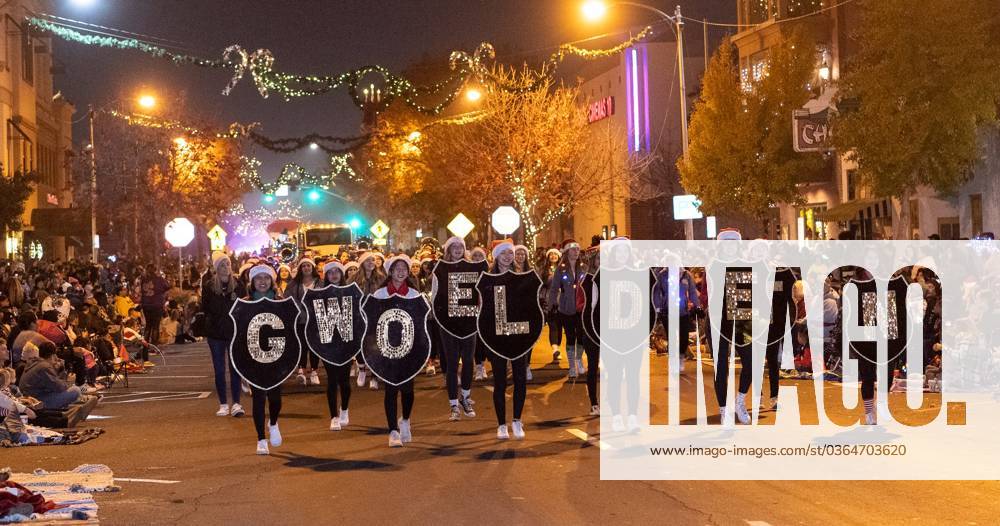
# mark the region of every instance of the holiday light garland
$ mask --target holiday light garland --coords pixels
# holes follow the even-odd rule
[[[290,200],[280,200],[271,208],[263,207],[255,209],[247,210],[242,203],[237,203],[228,209],[223,220],[229,227],[229,231],[238,235],[244,236],[265,231],[267,226],[274,221],[282,219],[303,219],[302,206],[293,204]]]
[[[320,94],[345,87],[357,107],[381,112],[398,98],[417,112],[434,115],[439,114],[458,97],[470,78],[474,76],[482,83],[490,83],[497,89],[517,93],[532,91],[544,84],[563,60],[570,55],[590,60],[617,54],[652,34],[652,27],[647,26],[637,35],[613,47],[604,49],[584,49],[571,44],[562,45],[542,63],[537,80],[525,85],[513,84],[496,77],[487,63],[495,60],[495,50],[490,43],[482,43],[471,55],[463,51],[451,53],[449,64],[454,73],[440,82],[425,86],[419,86],[379,65],[366,66],[335,75],[296,75],[274,70],[275,58],[270,50],[260,49],[250,52],[238,45],[229,46],[223,52],[221,60],[212,60],[170,51],[162,47],[132,38],[87,34],[63,24],[35,17],[28,17],[25,22],[34,29],[47,32],[65,40],[90,45],[143,52],[155,57],[166,58],[177,64],[191,64],[202,67],[234,69],[233,75],[222,92],[227,96],[249,71],[261,96],[267,98],[274,92],[286,100]],[[375,87],[372,76],[381,77],[375,97],[365,89],[365,85]],[[437,97],[435,104],[424,102],[429,97]]]
[[[264,182],[259,175],[259,170],[262,164],[259,160],[253,157],[240,156],[242,164],[239,175],[242,182],[265,194],[274,194],[281,186],[287,186],[292,190],[302,187],[316,187],[326,190],[336,186],[335,179],[339,176],[354,178],[356,174],[350,164],[351,154],[345,154],[340,156],[331,156],[329,171],[325,174],[313,174],[295,163],[288,163],[282,169],[277,179],[273,182]]]

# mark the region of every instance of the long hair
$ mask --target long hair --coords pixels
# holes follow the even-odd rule
[[[217,265],[213,265],[209,272],[211,272],[211,283],[213,292],[219,295],[226,295],[235,291],[236,286],[236,282],[238,278],[233,270],[230,268],[230,276],[228,281],[224,286],[222,282],[217,269]]]
[[[359,266],[357,271],[348,283],[357,283],[359,287],[366,294],[371,294],[376,290],[385,284],[386,275],[380,266],[375,265],[370,275],[366,276],[363,266]]]
[[[558,266],[558,270],[564,270],[569,271],[570,267],[570,263],[568,257],[569,251],[567,250],[562,253]],[[583,271],[583,264],[582,251],[578,255],[576,262],[572,269],[574,277],[578,277]]]
[[[529,271],[533,269],[531,258],[531,254],[522,248],[515,247],[514,253],[515,255],[514,261],[512,263],[512,269],[516,272],[524,272]],[[519,266],[517,262],[517,252],[520,250],[526,252],[525,259],[523,265]]]
[[[304,274],[302,271],[302,264],[307,261],[300,261],[295,270],[295,274],[292,280],[301,286],[304,278]],[[311,265],[313,270],[311,274],[315,282],[320,281],[320,277],[318,271],[316,263],[313,261]]]

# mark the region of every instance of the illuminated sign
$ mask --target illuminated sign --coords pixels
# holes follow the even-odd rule
[[[607,96],[591,103],[588,108],[588,122],[593,123],[614,115],[615,111],[615,102],[613,96]]]

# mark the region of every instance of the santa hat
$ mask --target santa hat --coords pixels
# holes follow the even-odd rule
[[[556,248],[551,248],[546,251],[546,258],[547,258],[553,254],[554,254],[558,257],[562,257],[560,256],[562,255],[560,250]]]
[[[267,275],[271,277],[272,281],[276,279],[276,274],[273,268],[269,266],[265,265],[256,265],[250,269],[249,276],[250,281],[252,281],[258,276],[263,275]]]
[[[324,279],[330,270],[339,269],[343,275],[345,272],[345,266],[336,260],[332,260],[326,263],[325,263],[322,269]]]
[[[717,240],[733,240],[738,241],[742,240],[742,235],[738,230],[732,229],[724,229],[719,231],[716,237]]]
[[[212,252],[212,260],[211,260],[213,268],[217,267],[223,260],[228,260],[228,256],[224,252],[218,251]]]
[[[475,253],[478,252],[482,254],[484,260],[486,258],[487,254],[485,250],[481,247],[474,247],[470,252],[470,256]]]
[[[348,270],[352,268],[356,269],[359,267],[359,263],[356,261],[348,261],[344,266],[344,270],[345,274]]]
[[[445,242],[442,248],[443,252],[447,254],[450,245],[455,244],[453,243],[458,243],[462,245],[463,249],[465,248],[465,243],[464,239],[457,236],[452,236]]]
[[[406,263],[407,270],[409,270],[411,266],[411,259],[405,254],[400,254],[390,258],[385,261],[384,266],[386,273],[390,273],[393,264],[399,261],[402,261]]]
[[[522,250],[525,251],[530,257],[530,250],[525,246],[519,244],[514,246],[514,250],[515,254],[518,250]]]
[[[281,270],[285,269],[284,270],[288,271],[289,275],[291,275],[291,268],[286,264],[283,263],[278,266],[277,273],[280,274]]]
[[[561,249],[563,252],[569,249],[574,248],[580,248],[580,244],[573,239],[565,239],[561,245]]]
[[[515,247],[512,243],[508,242],[503,242],[496,245],[493,249],[492,254],[494,259],[496,259],[500,253],[505,250],[509,250],[513,251]]]
[[[380,252],[374,251],[367,251],[360,256],[358,260],[359,265],[363,264],[367,259],[374,257],[377,255],[381,256]]]
[[[298,271],[304,263],[308,263],[315,268],[316,264],[314,260],[308,256],[304,256],[296,262],[295,271],[298,272]]]

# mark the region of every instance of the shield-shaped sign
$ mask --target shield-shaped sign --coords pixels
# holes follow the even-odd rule
[[[532,271],[517,273],[509,271],[501,274],[483,273],[476,286],[483,303],[477,317],[477,324],[480,337],[489,350],[502,357],[511,360],[519,358],[531,350],[541,334],[544,323],[543,313],[538,297],[542,282],[536,273]]]
[[[302,344],[295,328],[299,310],[292,298],[277,300],[263,298],[255,301],[237,300],[230,309],[230,317],[234,325],[234,333],[230,348],[232,366],[243,379],[256,388],[267,390],[278,386],[297,369],[302,350]]]
[[[444,331],[457,338],[467,338],[476,333],[476,318],[479,307],[479,293],[475,286],[480,275],[488,269],[485,261],[475,263],[467,261],[449,262],[440,259],[433,270],[437,283],[435,295],[432,300],[436,319]]]
[[[593,279],[593,290],[600,296],[601,284],[610,285],[609,293],[612,303],[606,308],[610,312],[602,313],[601,302],[597,301],[589,316],[593,331],[600,340],[602,345],[619,354],[627,354],[642,348],[648,348],[650,335],[655,325],[655,308],[652,302],[652,293],[657,281],[657,275],[651,268],[639,269],[620,268],[599,270]],[[638,327],[645,317],[646,323],[644,331]]]
[[[411,298],[406,298],[399,295],[393,295],[386,299],[380,299],[373,296],[368,296],[362,308],[367,320],[362,355],[370,371],[386,383],[396,386],[403,384],[419,374],[430,355],[430,339],[427,327],[427,319],[431,308],[422,295]]]
[[[303,298],[306,318],[305,331],[305,342],[309,349],[324,361],[339,366],[348,363],[361,351],[366,323],[361,307],[365,295],[356,283],[346,286],[329,285],[320,289],[308,289]]]

